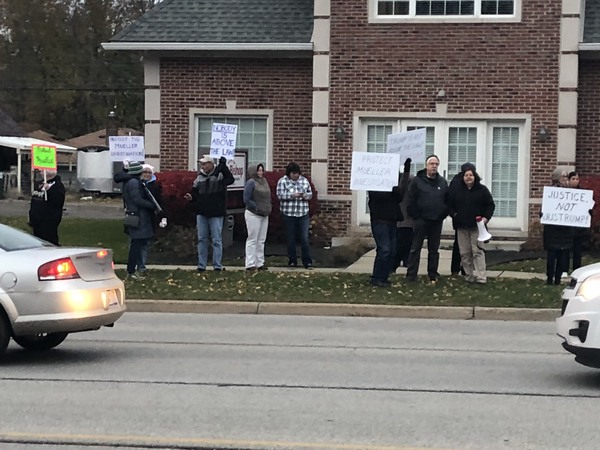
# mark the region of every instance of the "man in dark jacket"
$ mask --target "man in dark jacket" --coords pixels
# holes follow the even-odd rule
[[[458,242],[462,264],[466,274],[466,281],[471,282],[486,283],[486,269],[485,254],[478,241],[479,234],[477,222],[482,221],[485,225],[491,218],[495,209],[495,204],[488,188],[482,184],[479,176],[475,169],[475,165],[463,165],[462,179],[451,186],[449,196],[449,213],[453,220],[453,224],[458,236]]]
[[[222,230],[224,218],[226,214],[227,186],[233,184],[235,180],[226,164],[226,157],[220,157],[218,165],[215,169],[214,160],[210,155],[204,155],[200,160],[201,168],[197,177],[193,183],[192,190],[184,195],[186,199],[194,202],[197,218],[198,248],[198,272],[206,271],[208,255],[208,239],[212,240],[213,258],[213,267],[215,271],[225,270],[222,266]]]
[[[426,160],[426,165],[425,169],[420,170],[411,182],[408,191],[408,213],[414,220],[414,235],[409,257],[407,276],[407,281],[416,281],[420,262],[420,254],[424,239],[427,238],[428,244],[428,259],[427,270],[430,281],[435,283],[439,277],[438,269],[439,263],[439,250],[443,220],[447,215],[448,185],[446,180],[438,173],[439,159],[436,155],[431,155]]]
[[[141,268],[143,250],[154,236],[153,222],[155,209],[155,205],[151,200],[143,183],[140,178],[143,170],[141,162],[130,162],[128,172],[128,178],[123,181],[123,188],[122,193],[123,199],[127,213],[137,217],[139,221],[137,226],[126,226],[126,233],[129,235],[130,243],[127,266],[128,277],[134,279],[140,278],[141,274],[135,272]]]
[[[58,228],[62,218],[63,208],[65,200],[66,191],[61,179],[54,170],[46,170],[46,181],[42,183],[33,191],[31,199],[29,214],[29,225],[32,227],[34,236],[43,239],[56,245],[59,245]]]
[[[411,159],[409,157],[404,164],[404,172],[399,179],[399,185],[394,187],[390,192],[369,191],[369,203],[370,219],[372,232],[376,245],[376,256],[374,262],[370,283],[374,286],[381,287],[386,287],[390,285],[389,276],[394,270],[396,243],[396,223],[402,219],[402,213],[400,209],[400,204],[405,194],[409,179]]]

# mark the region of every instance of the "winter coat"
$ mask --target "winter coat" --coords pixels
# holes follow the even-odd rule
[[[244,188],[243,200],[247,210],[260,216],[269,216],[271,212],[272,208],[271,191],[267,180],[263,177],[258,177],[257,171],[257,167],[250,167],[248,170],[248,174],[249,178]]]
[[[227,190],[227,186],[233,184],[235,180],[225,162],[218,165],[210,174],[200,172],[194,181],[191,192],[196,214],[208,217],[222,217],[226,215]]]
[[[452,180],[449,190],[449,213],[452,218],[454,229],[471,229],[477,227],[476,217],[479,216],[485,217],[489,222],[495,210],[495,204],[491,194],[487,187],[481,183],[478,175],[475,176],[475,181],[473,186],[470,190],[462,179],[462,174],[459,174],[461,178],[457,181]]]
[[[573,245],[573,227],[556,225],[543,225],[543,246],[545,250],[571,250]]]
[[[29,222],[32,226],[39,227],[47,226],[51,228],[57,228],[62,219],[63,209],[66,193],[65,188],[61,180],[60,176],[57,175],[51,179],[46,181],[50,186],[47,191],[42,190],[41,186],[33,191],[30,205],[29,216]]]
[[[408,186],[409,172],[404,172],[399,178],[399,184],[387,192],[375,191],[368,191],[368,201],[371,223],[384,222],[395,223],[404,219],[400,206]]]
[[[153,222],[154,218],[155,205],[151,200],[142,181],[138,176],[131,176],[123,185],[123,191],[122,193],[127,212],[132,212],[139,217],[139,227],[126,227],[126,231],[131,239],[148,239],[154,236]]]
[[[408,191],[408,213],[414,220],[443,221],[448,214],[448,209],[447,205],[448,199],[448,185],[446,179],[438,174],[433,178],[427,178],[426,169],[421,169],[410,183]]]

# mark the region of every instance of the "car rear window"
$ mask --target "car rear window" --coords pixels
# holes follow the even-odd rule
[[[37,238],[22,231],[0,223],[0,249],[7,251],[12,251],[49,246],[53,245]]]

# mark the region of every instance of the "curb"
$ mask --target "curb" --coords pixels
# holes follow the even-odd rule
[[[499,308],[475,307],[449,307],[393,305],[373,305],[310,303],[252,302],[159,300],[147,300],[134,299],[125,301],[129,312],[193,313],[210,314],[236,314],[281,315],[329,316],[340,316],[394,318],[444,319],[459,320],[475,319],[480,320],[524,321],[554,321],[560,314],[560,309]]]

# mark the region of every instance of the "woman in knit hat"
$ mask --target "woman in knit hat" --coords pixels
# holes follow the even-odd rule
[[[248,172],[249,178],[245,185],[243,199],[246,206],[245,218],[248,235],[246,242],[246,252],[245,265],[247,270],[266,270],[265,262],[264,249],[268,227],[269,219],[269,215],[272,209],[271,194],[270,188],[267,181],[264,177],[264,164],[259,164],[255,167],[249,167]]]

